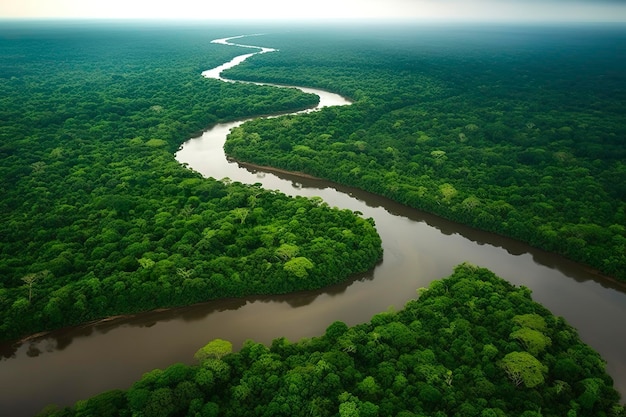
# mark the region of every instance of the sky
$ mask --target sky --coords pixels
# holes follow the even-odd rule
[[[212,20],[345,20],[394,19],[424,21],[491,21],[502,22],[525,21],[565,21],[626,22],[626,0],[311,0],[303,2],[292,0],[237,0],[233,1],[199,0],[1,0],[0,5],[0,19],[189,19]]]

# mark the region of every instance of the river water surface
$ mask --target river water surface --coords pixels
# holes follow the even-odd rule
[[[226,134],[241,121],[217,125],[185,143],[176,155],[177,160],[208,177],[251,183],[261,183],[264,188],[281,191],[289,195],[320,196],[330,205],[362,212],[364,216],[373,218],[383,241],[384,259],[373,271],[358,276],[342,284],[320,290],[285,295],[226,300],[166,311],[147,313],[59,331],[12,346],[0,346],[4,357],[0,365],[0,416],[31,416],[50,403],[67,405],[109,389],[127,388],[145,372],[180,362],[191,364],[196,350],[214,338],[228,339],[237,349],[246,338],[269,344],[273,338],[284,336],[293,341],[322,334],[333,321],[340,320],[352,325],[368,321],[371,316],[392,306],[398,309],[415,296],[416,289],[427,286],[432,280],[448,276],[456,265],[466,261],[487,268],[516,285],[524,285],[532,290],[533,298],[577,328],[583,340],[601,353],[619,391],[626,397],[626,332],[623,324],[626,318],[626,293],[603,281],[583,266],[512,240],[459,225],[406,207],[375,195],[324,181],[274,173],[228,161],[222,150]],[[267,47],[241,56],[218,68],[203,73],[206,77],[220,78],[220,72],[241,62],[255,53],[274,52]],[[349,101],[332,93],[311,89],[304,90],[320,95],[320,106],[348,105]],[[213,42],[229,44],[228,38]]]

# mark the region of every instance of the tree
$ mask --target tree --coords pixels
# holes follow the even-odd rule
[[[330,325],[326,330],[325,335],[328,340],[333,343],[337,341],[339,337],[340,337],[348,331],[348,326],[344,322],[340,321],[336,321]]]
[[[218,416],[219,412],[219,405],[213,402],[208,402],[202,407],[200,415],[203,417],[214,417]]]
[[[542,332],[546,331],[547,325],[545,319],[541,316],[537,314],[531,313],[533,314],[516,315],[518,316],[513,317],[512,321],[521,326],[532,329]]]
[[[278,257],[282,260],[286,261],[294,257],[299,251],[299,247],[295,245],[286,243],[278,247],[275,251],[276,256]]]
[[[32,287],[34,283],[39,279],[38,275],[36,274],[31,273],[21,278],[24,283],[28,285],[29,291],[29,296],[28,300],[30,304],[32,297]]]
[[[163,387],[165,388],[159,388],[152,392],[148,402],[143,410],[143,415],[147,417],[165,417],[170,415],[175,409],[176,405],[174,401],[174,396],[171,389]]]
[[[32,288],[35,282],[42,278],[44,278],[50,273],[47,271],[41,271],[37,273],[30,273],[20,279],[23,281],[27,286],[28,284],[29,292],[29,300],[28,298],[29,304],[32,300]]]
[[[214,339],[195,353],[194,358],[199,361],[202,362],[208,359],[220,359],[224,356],[232,352],[232,343],[228,341],[220,339]]]
[[[305,278],[308,274],[307,270],[311,269],[314,265],[308,258],[304,257],[297,257],[292,259],[291,259],[285,263],[283,267],[286,271],[291,273],[299,278]]]
[[[367,376],[360,382],[357,385],[358,390],[368,398],[372,398],[376,396],[380,391],[380,387],[376,381],[372,376]]]
[[[112,417],[120,415],[120,411],[127,407],[127,403],[126,394],[121,390],[114,390],[105,392],[80,403],[76,404],[76,416],[93,416]]]
[[[471,211],[475,208],[478,207],[481,203],[481,201],[476,197],[472,195],[472,196],[465,198],[461,204],[464,210]]]
[[[250,210],[247,208],[245,208],[240,207],[233,210],[232,211],[236,218],[240,220],[241,224],[244,224]]]
[[[435,159],[435,163],[439,165],[444,163],[447,159],[446,152],[442,150],[435,150],[431,152],[431,156]]]
[[[452,184],[448,183],[443,183],[445,184],[440,185],[439,190],[445,201],[448,202],[458,193],[454,186]]]
[[[155,264],[155,261],[151,260],[153,259],[145,258],[141,258],[137,260],[143,269],[148,269],[152,268]]]
[[[546,347],[551,345],[551,339],[539,331],[524,327],[513,332],[510,335],[511,338],[519,340],[530,353],[535,356],[542,352]]]
[[[522,383],[528,388],[536,387],[544,382],[544,374],[547,373],[547,367],[545,366],[533,356],[527,352],[511,352],[504,357],[500,363],[500,367],[504,370],[511,381],[517,386],[521,385]]]
[[[340,404],[339,409],[339,413],[340,417],[357,417],[359,416],[358,407],[356,403],[352,401],[347,401],[349,402],[344,402]]]
[[[591,410],[596,402],[599,401],[602,395],[602,390],[604,383],[602,379],[596,378],[586,378],[579,383],[584,387],[583,393],[578,397],[578,401],[584,409]]]

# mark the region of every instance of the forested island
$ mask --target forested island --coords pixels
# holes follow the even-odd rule
[[[77,403],[74,407],[61,409],[50,405],[39,417],[102,416],[286,416],[326,416],[357,417],[392,416],[527,417],[626,416],[598,354],[580,341],[575,330],[531,299],[528,289],[514,287],[487,270],[464,263],[457,267],[453,275],[420,290],[419,298],[408,303],[402,310],[383,312],[372,317],[371,321],[352,327],[340,322],[332,323],[323,335],[294,343],[284,338],[275,339],[270,347],[248,340],[239,352],[233,354],[230,342],[217,339],[196,352],[197,365],[189,366],[181,363],[148,372],[128,390],[114,390]]]
[[[29,27],[8,25],[0,37],[0,118],[1,177],[0,226],[0,339],[5,340],[112,316],[251,294],[278,294],[327,286],[372,268],[382,257],[381,240],[372,221],[353,211],[330,207],[318,198],[290,198],[281,193],[224,179],[205,178],[177,163],[173,156],[183,141],[216,122],[314,107],[318,98],[295,90],[203,79],[199,74],[240,54],[241,50],[208,42],[224,35],[224,30],[191,27],[161,32],[159,27]],[[224,150],[237,160],[303,173],[364,189],[465,224],[513,237],[584,263],[617,280],[626,280],[626,171],[624,146],[626,89],[620,71],[623,59],[604,39],[623,39],[624,31],[590,30],[590,50],[580,54],[581,38],[568,41],[571,32],[545,29],[555,44],[484,44],[468,39],[453,46],[395,32],[332,31],[275,33],[253,40],[281,51],[257,56],[226,73],[227,78],[313,86],[339,92],[353,99],[355,104],[306,114],[249,121],[230,134]],[[215,340],[197,352],[198,366],[178,365],[149,372],[129,390],[112,390],[68,408],[48,407],[41,416],[97,415],[192,416],[230,415],[449,416],[625,416],[601,357],[581,341],[574,328],[531,300],[528,288],[517,288],[482,268],[463,263],[448,278],[434,282],[401,310],[381,313],[361,325],[331,324],[325,335],[293,342],[281,337],[268,346],[249,341],[235,354],[229,341]],[[598,65],[586,66],[591,55]]]
[[[620,28],[577,28],[523,27],[512,30],[495,27],[474,30],[446,27],[452,41],[416,29],[413,36],[389,28],[377,35],[361,33],[349,36],[339,31],[328,30],[314,37],[300,32],[263,36],[263,42],[279,49],[280,54],[261,55],[225,72],[228,78],[312,86],[336,91],[356,100],[353,106],[327,109],[314,114],[283,119],[260,119],[244,125],[230,135],[224,149],[235,159],[302,172],[368,190],[397,201],[471,226],[509,236],[589,265],[614,278],[626,281],[626,87],[623,73],[626,57],[623,53],[624,33]],[[249,44],[260,41],[249,37]]]

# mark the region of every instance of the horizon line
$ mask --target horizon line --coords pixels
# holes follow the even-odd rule
[[[434,24],[494,24],[498,25],[519,24],[597,24],[626,25],[626,19],[620,20],[598,19],[581,20],[575,19],[491,19],[487,18],[483,19],[474,18],[470,19],[454,18],[418,18],[414,17],[376,18],[351,18],[341,17],[320,19],[312,18],[294,18],[290,19],[282,18],[275,19],[265,18],[205,18],[183,17],[179,18],[151,17],[147,18],[135,17],[79,17],[75,16],[61,17],[40,16],[36,17],[6,17],[0,16],[0,21],[8,22],[113,22],[128,23],[132,22],[151,23],[184,23],[188,22],[199,23],[238,23],[281,24],[285,25],[292,24],[308,24],[321,26],[329,24],[350,23],[373,24],[371,23]]]

